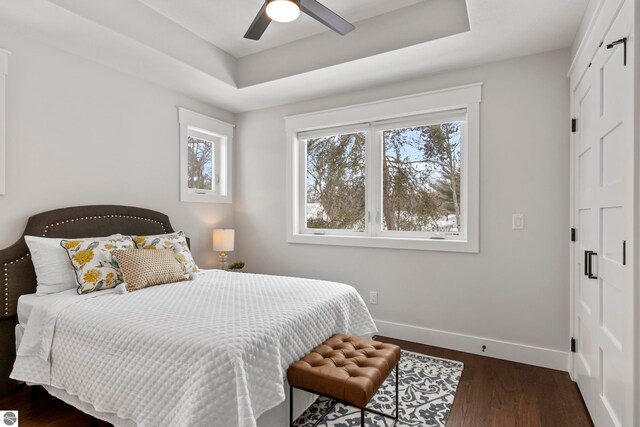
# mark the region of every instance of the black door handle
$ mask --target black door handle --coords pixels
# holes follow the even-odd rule
[[[597,279],[598,277],[592,273],[592,256],[595,255],[597,256],[597,253],[592,251],[586,251],[585,255],[587,259],[588,262],[586,263],[587,269],[587,275],[589,279]]]
[[[589,276],[589,253],[590,255],[591,251],[585,251],[584,256],[584,274],[585,276]]]

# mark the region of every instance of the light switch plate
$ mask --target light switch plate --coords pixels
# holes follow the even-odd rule
[[[515,230],[523,230],[524,228],[524,215],[522,214],[513,214],[512,219],[512,228]]]

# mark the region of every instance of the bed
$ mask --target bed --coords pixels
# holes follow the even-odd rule
[[[342,284],[305,279],[226,272],[218,270],[199,272],[190,281],[152,287],[126,294],[105,290],[83,295],[67,291],[43,297],[35,297],[35,274],[24,238],[0,253],[0,261],[4,266],[5,310],[0,323],[0,336],[7,349],[13,349],[17,340],[20,345],[18,353],[5,352],[0,360],[1,392],[7,394],[15,389],[17,380],[43,385],[49,393],[98,418],[121,426],[194,425],[265,426],[286,425],[284,378],[288,365],[337,332],[368,337],[377,331],[361,298],[352,287]],[[50,237],[71,237],[105,236],[117,233],[135,235],[170,233],[173,229],[166,215],[141,208],[114,206],[86,206],[51,211],[31,217],[23,234]],[[312,396],[301,399],[295,400],[310,404]]]

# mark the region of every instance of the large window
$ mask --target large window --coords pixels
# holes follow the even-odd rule
[[[373,235],[433,238],[458,238],[465,235],[461,206],[465,200],[461,198],[461,151],[463,147],[466,121],[466,110],[457,110],[398,121],[364,124],[352,129],[330,129],[298,134],[299,142],[302,146],[300,160],[306,175],[305,225],[302,232],[317,234],[347,234],[368,232]]]
[[[291,242],[476,252],[478,248],[478,205],[477,192],[478,170],[478,113],[480,85],[453,89],[456,102],[451,105],[438,105],[431,111],[415,111],[416,96],[426,103],[440,101],[431,93],[307,115],[287,118],[287,129],[290,135],[291,184],[292,198],[288,235]],[[361,119],[369,114],[375,119],[346,125],[318,127],[335,117]],[[392,119],[384,118],[385,111],[400,112],[403,106],[406,112]],[[302,126],[314,127],[306,131]]]
[[[181,200],[189,202],[207,202],[228,203],[232,202],[231,185],[231,146],[233,134],[233,125],[180,108],[179,113],[181,136]]]

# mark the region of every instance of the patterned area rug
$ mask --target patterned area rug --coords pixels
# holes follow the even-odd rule
[[[396,427],[414,426],[445,426],[455,395],[464,365],[460,362],[436,358],[403,350],[400,363],[399,400],[400,416]],[[338,403],[318,426],[323,427],[347,427],[360,425],[360,411],[356,408]],[[395,372],[392,372],[367,406],[393,416],[395,409]],[[296,420],[295,427],[311,427],[333,403],[330,399],[321,397]],[[393,425],[393,419],[366,413],[366,426],[387,427]]]

